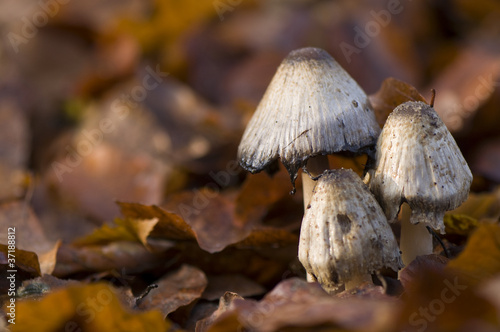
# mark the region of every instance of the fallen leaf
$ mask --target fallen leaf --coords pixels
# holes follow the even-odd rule
[[[336,328],[342,330],[354,330],[387,331],[393,319],[396,301],[388,297],[383,299],[358,298],[354,297],[341,299],[333,297],[324,292],[318,283],[309,283],[297,278],[291,278],[281,282],[259,302],[235,299],[232,308],[216,319],[208,331],[227,331],[226,325],[233,326],[239,321],[241,328],[266,332],[287,330],[295,327],[299,331],[310,331],[320,327],[326,330]]]
[[[57,255],[57,253],[60,247],[62,242],[60,240],[58,241],[57,241],[52,249],[38,256],[39,263],[40,265],[41,275],[49,274],[53,274],[52,273],[56,265]]]
[[[390,331],[429,331],[433,332],[448,331],[461,331],[474,324],[499,327],[493,306],[477,294],[474,288],[461,276],[442,269],[441,262],[433,262],[425,265],[418,263],[411,279],[405,278],[405,292],[402,296],[403,300],[394,314],[397,320]]]
[[[52,249],[54,244],[53,242],[48,240],[42,227],[38,219],[28,204],[20,201],[7,202],[9,203],[0,204],[0,239],[7,239],[7,232],[9,228],[15,228],[15,234],[16,248],[35,252],[39,255]]]
[[[223,294],[220,298],[218,308],[209,316],[197,322],[195,332],[203,332],[207,331],[212,324],[224,313],[233,309],[233,304],[235,299],[242,300],[244,299],[238,293],[228,291]],[[241,327],[239,323],[236,314],[233,321],[231,325],[235,326],[234,330],[238,330],[239,327]],[[222,331],[226,329],[219,327],[223,324],[219,321],[217,331]]]
[[[402,269],[399,274],[399,278],[404,288],[408,291],[412,291],[411,288],[412,283],[420,277],[423,271],[433,271],[439,273],[443,271],[445,267],[449,260],[445,257],[438,255],[432,254],[430,255],[418,256],[407,266]]]
[[[463,214],[458,214],[446,213],[443,220],[445,227],[445,234],[453,234],[465,236],[469,235],[473,231],[477,228],[478,224],[477,220],[467,215]]]
[[[151,291],[148,295],[139,302],[138,307],[145,310],[155,309],[160,311],[165,318],[171,313],[182,307],[192,304],[200,298],[207,285],[207,279],[204,273],[200,270],[191,266],[183,265],[179,270],[162,278],[154,283],[159,286]]]
[[[387,118],[394,108],[403,103],[409,101],[418,101],[427,102],[424,98],[414,87],[404,82],[391,77],[384,80],[380,88],[376,93],[369,96],[369,100],[373,107],[377,121],[382,128]]]
[[[484,223],[479,225],[477,229],[470,236],[464,250],[458,257],[450,261],[447,266],[447,271],[458,273],[472,285],[474,285],[499,273],[500,273],[500,226],[498,223],[492,224]]]
[[[158,219],[158,221],[153,229],[150,233],[151,237],[161,237],[173,240],[195,240],[195,234],[190,225],[185,222],[179,215],[166,211],[156,205],[149,206],[136,203],[131,203],[117,202],[120,208],[122,215],[127,218],[142,220],[145,219]]]
[[[69,245],[62,245],[57,254],[57,261],[52,275],[59,277],[66,277],[81,272],[92,272],[101,271],[120,270],[125,269],[129,273],[138,273],[150,270],[156,267],[163,266],[165,261],[168,261],[170,257],[168,253],[163,252],[159,253],[153,253],[146,249],[140,242],[119,241],[110,243],[105,245],[93,245],[77,247]]]
[[[265,293],[265,288],[261,285],[250,279],[240,274],[228,274],[224,275],[208,275],[208,284],[201,298],[211,301],[221,298],[227,292],[237,293],[239,296],[246,297],[261,295]]]
[[[0,279],[0,290],[2,293],[6,293],[13,281],[16,285],[16,288],[24,280],[30,279],[41,275],[40,267],[36,253],[19,249],[12,245],[11,246],[0,244],[0,266],[6,277]],[[7,277],[11,276],[14,275],[14,279],[7,279]]]
[[[479,221],[485,219],[493,220],[497,220],[500,216],[500,188],[498,188],[492,192],[486,193],[469,193],[469,198],[457,208],[451,211],[447,212],[447,214],[456,214],[465,215],[469,217]]]
[[[56,291],[45,296],[40,300],[21,300],[16,303],[16,315],[15,323],[9,326],[10,331],[55,331],[59,330],[72,331],[166,331],[172,326],[166,321],[158,311],[136,312],[123,308],[117,297],[114,289],[102,282],[90,285],[80,286],[70,286]]]
[[[110,227],[104,224],[101,228],[94,230],[94,232],[73,242],[73,244],[79,246],[107,244],[116,241],[125,241],[140,242],[146,246],[147,244],[147,238],[158,222],[158,218],[146,219],[133,219],[129,218],[121,219],[118,218],[114,220],[116,227]]]

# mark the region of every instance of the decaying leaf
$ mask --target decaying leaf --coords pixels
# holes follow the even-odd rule
[[[405,102],[412,101],[416,101],[427,102],[414,87],[404,82],[391,77],[384,80],[379,90],[374,94],[369,96],[370,103],[371,103],[374,110],[377,121],[382,128],[387,118],[394,108]]]
[[[318,328],[331,329],[386,331],[390,328],[396,306],[396,301],[388,297],[384,299],[357,298],[356,297],[341,299],[330,296],[316,283],[308,283],[295,277],[283,281],[279,284],[259,302],[235,299],[231,309],[218,317],[208,331],[227,331],[226,326],[235,326],[245,329],[263,331],[275,331],[286,330],[296,326],[299,331],[310,331]]]
[[[483,280],[490,278],[496,274],[500,273],[500,226],[498,223],[492,224],[485,223],[479,225],[477,229],[471,235],[463,252],[456,258],[450,261],[447,266],[447,271],[454,271],[460,274],[472,285],[476,284]]]
[[[10,331],[55,331],[60,330],[73,331],[165,331],[171,327],[171,323],[165,321],[161,314],[157,311],[136,312],[123,308],[115,293],[114,289],[103,283],[98,283],[91,285],[79,286],[71,286],[56,291],[47,295],[40,300],[32,300],[18,301],[17,306],[15,324],[9,326]]]
[[[53,248],[54,243],[48,240],[41,224],[31,208],[25,203],[20,201],[7,202],[9,203],[0,204],[0,239],[7,239],[7,233],[9,228],[15,228],[16,248],[36,252],[37,254],[41,254]]]
[[[78,246],[92,245],[107,244],[116,241],[137,241],[147,245],[147,237],[158,222],[158,218],[148,219],[143,220],[139,219],[133,219],[129,218],[121,219],[117,218],[115,221],[116,227],[109,227],[108,225],[104,225],[100,228],[95,230],[92,234],[76,240],[74,244]]]
[[[263,286],[250,279],[239,274],[229,274],[225,275],[216,275],[208,276],[208,283],[207,287],[203,293],[202,298],[213,301],[222,297],[227,292],[236,293],[244,297],[248,297],[260,295],[265,293]]]
[[[402,301],[397,312],[397,320],[392,331],[457,331],[469,326],[476,324],[498,329],[498,324],[493,306],[476,293],[475,289],[462,276],[450,272],[443,268],[443,263],[430,255],[422,257],[420,262],[409,266],[413,273],[404,277],[405,292],[402,297]]]
[[[186,265],[184,265],[177,271],[162,278],[155,283],[159,286],[154,289],[144,298],[139,302],[138,307],[147,310],[155,309],[160,311],[164,317],[182,307],[188,306],[200,298],[207,285],[207,280],[205,274],[199,269]]]
[[[41,275],[40,267],[36,253],[15,248],[15,245],[6,245],[0,244],[0,266],[5,277],[0,279],[0,291],[3,293],[7,293],[7,291],[11,286],[12,283],[19,285],[24,280],[30,279]],[[7,279],[7,277],[15,276],[12,278]]]

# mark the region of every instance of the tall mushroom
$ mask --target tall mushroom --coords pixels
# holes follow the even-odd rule
[[[288,171],[294,188],[298,170],[307,164],[308,171],[314,175],[320,174],[329,167],[326,155],[342,151],[357,153],[364,153],[369,147],[374,146],[380,131],[366,94],[341,66],[324,50],[316,48],[303,48],[291,52],[282,62],[267,89],[244,133],[238,151],[238,158],[242,167],[253,173],[264,170],[271,172],[277,169],[277,163],[279,158]],[[304,206],[308,203],[314,183],[308,176],[303,174]]]
[[[395,271],[402,267],[400,255],[396,240],[388,223],[383,211],[371,192],[358,175],[349,169],[338,169],[324,172],[317,182],[309,205],[306,210],[301,226],[299,246],[299,259],[307,271],[309,281],[318,281],[324,289],[330,292],[336,291],[343,283],[346,290],[353,288],[364,282],[371,282],[371,273],[385,267],[391,268]]]
[[[422,102],[407,102],[396,107],[388,117],[377,143],[375,168],[370,174],[369,186],[384,210],[389,221],[395,220],[401,205],[406,202],[411,209],[411,216],[403,210],[400,245],[404,264],[409,264],[416,256],[432,253],[432,237],[426,228],[426,224],[444,234],[443,218],[445,211],[456,208],[467,198],[472,180],[472,174],[461,152],[452,136],[433,108]]]

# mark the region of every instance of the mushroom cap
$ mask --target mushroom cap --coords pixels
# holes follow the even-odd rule
[[[410,219],[412,223],[426,222],[432,227],[444,233],[443,218],[445,211],[456,208],[467,198],[472,180],[472,174],[461,152],[449,131],[432,107],[422,102],[406,102],[395,108],[388,118],[377,143],[375,170],[371,172],[369,186],[384,210],[389,221],[395,221],[402,202],[407,202],[411,208],[412,212]]]
[[[316,184],[310,204],[307,208],[301,226],[299,246],[299,259],[308,273],[313,274],[325,290],[333,290],[356,276],[365,275],[385,267],[389,267],[396,271],[402,267],[399,249],[395,238],[382,209],[372,194],[356,173],[349,169],[326,170]]]
[[[242,167],[253,173],[265,170],[272,173],[276,168],[278,157],[287,169],[294,184],[300,166],[304,166],[309,158],[318,155],[326,155],[341,151],[360,153],[366,148],[375,145],[380,129],[366,94],[341,66],[324,50],[316,48],[303,48],[291,52],[282,62],[267,89],[244,133],[238,149],[238,158]]]

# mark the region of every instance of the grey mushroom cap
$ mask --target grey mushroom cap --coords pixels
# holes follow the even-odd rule
[[[383,211],[373,195],[357,174],[350,169],[326,170],[316,184],[310,204],[306,210],[301,226],[299,246],[299,259],[308,273],[312,274],[326,290],[333,290],[358,275],[363,275],[374,272],[384,267],[389,267],[396,271],[403,266],[396,240]]]
[[[395,108],[388,118],[377,143],[375,168],[370,175],[370,188],[379,201],[389,221],[395,220],[402,202],[407,202],[412,210],[410,221],[414,224],[421,222],[428,223],[431,227],[444,233],[443,218],[445,211],[454,209],[467,199],[472,179],[472,174],[461,152],[449,131],[432,107],[422,102],[407,102]]]
[[[278,158],[287,169],[294,184],[298,170],[313,156],[331,154],[342,151],[357,153],[364,153],[366,148],[375,146],[380,130],[373,111],[365,93],[349,75],[326,51],[316,48],[303,48],[291,52],[282,62],[267,89],[244,133],[238,151],[238,158],[242,167],[248,171],[255,173],[264,170],[271,172],[276,169]]]

